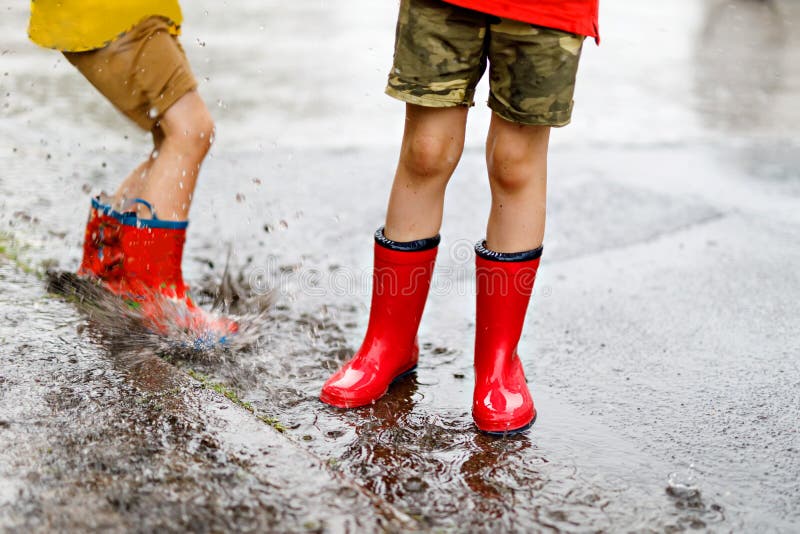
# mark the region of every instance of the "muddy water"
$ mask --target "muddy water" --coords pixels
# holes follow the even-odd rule
[[[0,376],[0,530],[37,532],[70,531],[152,532],[163,531],[221,532],[399,530],[409,521],[361,488],[335,475],[323,461],[290,444],[272,429],[177,370],[164,359],[187,357],[187,352],[169,351],[167,341],[137,334],[134,318],[121,316],[111,323],[102,311],[114,306],[93,290],[83,291],[84,302],[77,306],[45,294],[41,281],[0,258],[0,280],[5,286],[0,298],[2,365]],[[49,289],[64,292],[64,284]]]
[[[324,407],[316,398],[323,381],[358,347],[368,312],[372,231],[381,223],[402,122],[402,107],[380,95],[391,48],[394,5],[356,1],[340,7],[321,2],[290,7],[252,1],[235,8],[208,3],[187,9],[185,43],[219,126],[218,142],[200,180],[184,266],[188,278],[209,303],[219,285],[230,245],[238,289],[253,300],[275,299],[266,316],[252,320],[254,337],[235,351],[197,355],[173,352],[148,336],[117,333],[111,346],[87,328],[65,344],[82,359],[113,361],[119,345],[149,361],[153,345],[178,368],[196,370],[228,385],[263,414],[286,426],[285,438],[323,459],[333,469],[409,514],[419,527],[459,530],[663,531],[692,529],[794,531],[800,519],[798,405],[798,272],[798,197],[796,97],[800,70],[788,59],[799,50],[795,35],[774,42],[765,30],[777,5],[786,21],[800,21],[793,2],[675,2],[667,6],[607,1],[604,46],[587,48],[574,125],[554,134],[546,254],[520,350],[540,414],[534,429],[525,436],[496,440],[475,433],[469,416],[474,305],[471,243],[482,236],[488,201],[480,143],[488,115],[481,105],[472,113],[467,151],[449,193],[436,279],[421,330],[422,352],[419,370],[371,407],[344,412]],[[147,149],[146,139],[116,118],[57,56],[25,44],[23,8],[14,4],[3,19],[2,94],[0,201],[3,229],[28,247],[19,253],[29,263],[75,269],[88,194],[113,185]],[[39,320],[12,324],[34,342],[23,353],[45,358],[64,329],[74,331],[85,320],[78,314],[58,314],[61,305],[36,298],[27,304],[50,310]],[[771,44],[770,62],[739,52],[741,70],[727,62],[724,23],[737,29],[742,19],[752,22],[751,42]],[[93,418],[86,423],[99,451],[150,442],[159,432],[150,424],[133,437]],[[348,501],[333,497],[330,515],[346,525],[363,511],[347,512]],[[3,280],[26,298],[43,290],[16,274]],[[776,124],[746,105],[766,101],[786,120]],[[163,508],[132,507],[154,526]],[[20,459],[35,457],[22,438],[10,441]],[[240,491],[235,482],[208,485],[210,493]],[[118,490],[142,499],[143,486],[128,482]],[[55,449],[53,462],[63,462],[75,449]],[[201,486],[215,477],[201,470],[193,480]],[[289,518],[300,529],[305,507]],[[221,508],[200,508],[196,514],[222,514]],[[308,32],[321,38],[324,48],[309,41]],[[268,43],[254,52],[252,39]],[[64,361],[51,361],[56,376]]]

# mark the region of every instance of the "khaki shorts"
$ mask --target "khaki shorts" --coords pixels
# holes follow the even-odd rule
[[[391,96],[409,103],[431,107],[472,106],[475,88],[489,63],[490,83],[489,107],[501,117],[518,124],[561,126],[570,123],[576,75],[584,36],[497,17],[448,4],[440,0],[401,0],[397,29],[394,60],[386,91]]]
[[[196,88],[197,84],[183,49],[175,36],[171,35],[168,21],[159,17],[152,17],[144,20],[104,48],[83,52],[74,53],[64,52],[65,57],[116,107],[145,130],[152,130],[163,113],[186,93]]]

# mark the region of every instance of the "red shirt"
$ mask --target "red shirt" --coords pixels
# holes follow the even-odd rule
[[[449,3],[470,9],[493,15],[578,34],[593,37],[599,42],[598,15],[598,6],[599,0],[444,0]]]

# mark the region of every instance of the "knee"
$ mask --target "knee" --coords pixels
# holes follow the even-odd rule
[[[208,110],[202,110],[204,111],[193,116],[187,129],[188,133],[187,137],[189,142],[196,151],[203,156],[207,154],[214,140],[215,130],[215,124]]]
[[[544,172],[546,168],[546,154],[540,154],[528,143],[511,138],[497,139],[487,144],[487,168],[490,180],[493,186],[507,192],[512,192],[522,189],[531,183],[537,173],[537,166],[541,166]]]
[[[181,152],[195,158],[204,158],[213,143],[215,131],[215,124],[208,110],[204,106],[200,109],[196,110],[192,113],[181,118],[178,124],[173,124],[165,133],[165,139],[180,146]]]
[[[446,136],[419,135],[411,138],[402,147],[401,161],[403,166],[414,179],[421,180],[427,180],[448,179],[455,169],[463,151],[463,142],[454,137]]]

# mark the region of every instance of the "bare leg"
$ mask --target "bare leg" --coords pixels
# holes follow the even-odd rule
[[[148,179],[151,167],[154,160],[154,155],[157,155],[164,137],[159,127],[155,126],[152,131],[154,149],[148,158],[133,170],[130,174],[121,184],[113,196],[112,207],[118,211],[122,211],[127,208],[126,203],[129,200],[140,197],[142,190]]]
[[[441,226],[445,188],[462,155],[468,107],[463,106],[444,108],[431,108],[406,104],[406,122],[399,161],[389,201],[385,229],[385,236],[392,240],[402,242],[432,237],[438,233]]]
[[[138,192],[138,196],[151,203],[160,219],[171,220],[187,220],[192,198],[201,165],[210,147],[214,131],[214,124],[204,102],[196,91],[191,91],[182,97],[165,112],[159,123],[163,140],[159,141],[159,136],[154,133],[154,140],[157,147],[150,160],[146,180]],[[128,192],[123,194],[129,198],[135,188],[131,188]],[[141,216],[150,216],[146,209],[142,212],[140,207]]]
[[[487,230],[487,248],[497,252],[519,252],[535,249],[542,244],[545,225],[546,197],[547,155],[550,126],[534,126],[515,124],[493,114],[487,139],[486,155],[492,198],[492,204]]]

